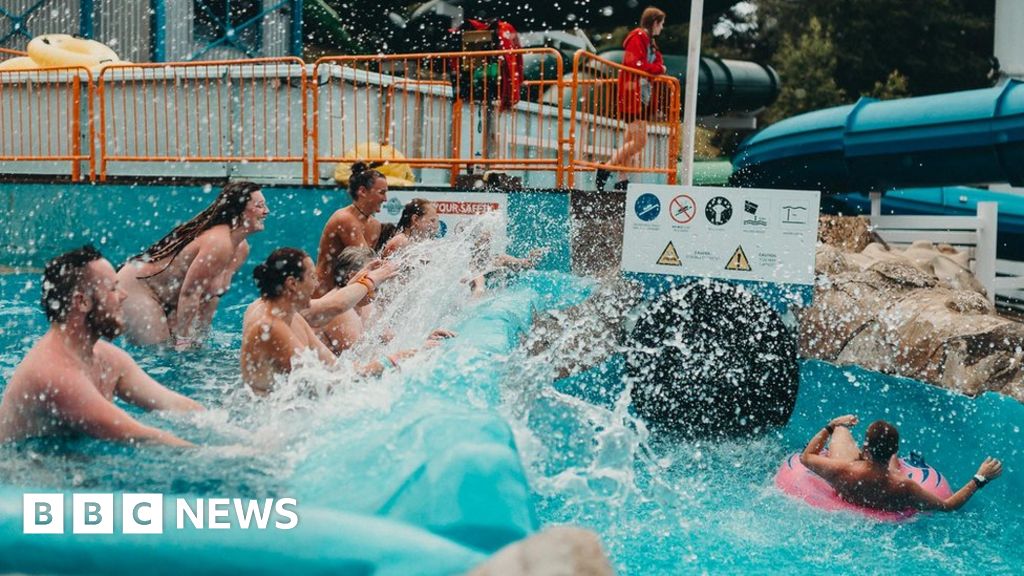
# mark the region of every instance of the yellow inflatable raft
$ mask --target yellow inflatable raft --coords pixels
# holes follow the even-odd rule
[[[26,56],[19,56],[5,60],[0,61],[0,70],[5,71],[32,70],[38,69],[39,65],[31,58]]]
[[[105,45],[99,42],[63,34],[51,34],[34,37],[28,44],[27,51],[30,58],[41,68],[66,67],[83,67],[95,72],[108,65],[121,62],[116,53]]]
[[[409,164],[402,162],[406,158],[392,146],[368,142],[359,144],[345,153],[345,157],[366,159],[378,171],[386,177],[389,186],[412,186],[415,182],[414,176]],[[340,184],[347,186],[351,175],[351,163],[338,163],[334,173],[334,178]]]

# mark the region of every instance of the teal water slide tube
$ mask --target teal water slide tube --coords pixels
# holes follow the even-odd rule
[[[1012,80],[991,88],[888,101],[863,98],[854,104],[811,112],[778,122],[747,139],[733,158],[734,172],[730,181],[735,186],[792,189],[816,189],[833,193],[883,191],[895,188],[941,186],[964,184],[1001,183],[1024,187],[1024,83]]]

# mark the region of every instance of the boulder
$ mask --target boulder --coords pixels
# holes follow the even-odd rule
[[[469,572],[467,576],[610,576],[614,573],[597,535],[588,530],[567,526],[560,526],[547,529],[535,535],[504,547],[479,566]]]
[[[827,217],[828,225],[819,239],[829,242],[819,245],[815,265],[817,278],[813,306],[799,311],[801,356],[843,364],[855,364],[870,369],[910,377],[971,395],[986,391],[999,391],[1024,401],[1024,324],[998,315],[985,296],[983,288],[969,270],[969,255],[946,246],[920,241],[901,251],[877,242],[864,243],[846,238],[836,230],[856,231],[864,219],[851,217],[854,222],[844,226],[836,217]],[[843,248],[864,244],[857,252]]]

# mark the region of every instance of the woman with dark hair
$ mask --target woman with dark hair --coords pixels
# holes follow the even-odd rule
[[[638,74],[621,69],[618,80],[618,102],[620,115],[627,123],[623,145],[612,154],[607,163],[610,167],[617,169],[631,164],[636,156],[642,153],[647,141],[647,120],[652,103],[652,89],[650,81]],[[649,7],[642,13],[639,26],[628,34],[624,42],[623,65],[652,75],[660,75],[666,72],[662,55],[654,38],[662,33],[666,16],[665,12],[657,8]],[[597,189],[602,192],[612,171],[599,168],[596,177]],[[629,180],[620,168],[618,182],[613,186],[617,190],[625,190]]]
[[[336,316],[321,329],[320,333],[323,341],[334,353],[339,354],[353,345],[363,333],[366,320],[372,307],[371,297],[367,296],[350,309]],[[343,250],[337,259],[334,274],[336,283],[340,286],[346,285],[376,257],[372,249],[365,247],[350,247]]]
[[[336,359],[335,355],[320,339],[303,315],[311,308],[318,282],[313,261],[304,251],[293,248],[280,248],[271,253],[267,260],[255,268],[253,276],[261,296],[249,306],[244,314],[241,353],[241,369],[243,380],[258,394],[268,394],[272,388],[275,376],[291,372],[294,356],[308,350],[315,351],[320,361],[329,366],[333,365]],[[369,274],[359,275],[341,290],[362,290],[353,300],[357,302],[366,298],[372,297],[376,283]],[[357,369],[364,374],[379,374],[387,366],[396,366],[399,358],[386,356],[379,362],[375,361]]]
[[[195,346],[210,326],[220,297],[228,288],[234,274],[249,255],[248,236],[262,230],[269,211],[259,186],[250,182],[232,182],[225,185],[215,201],[205,210],[187,222],[178,226],[146,250],[130,259],[118,272],[118,282],[128,295],[124,305],[127,338],[137,344],[148,345],[168,343],[180,349]]]
[[[373,216],[378,212],[385,201],[388,187],[386,177],[363,162],[356,162],[352,167],[348,190],[352,200],[351,205],[336,211],[329,219],[322,233],[319,245],[317,263],[317,274],[320,285],[317,295],[322,295],[336,287],[333,274],[334,262],[344,249],[351,246],[373,248],[377,246],[381,231],[381,223]]]
[[[395,234],[386,240],[381,252],[381,257],[387,257],[414,242],[436,237],[439,227],[439,220],[436,207],[433,202],[420,198],[414,198],[404,206],[401,216],[394,230]]]

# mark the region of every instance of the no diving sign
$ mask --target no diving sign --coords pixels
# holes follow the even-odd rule
[[[652,185],[630,185],[627,194],[627,207],[624,226],[622,271],[680,276],[698,276],[789,284],[813,285],[814,262],[820,195],[818,191],[805,191]]]

